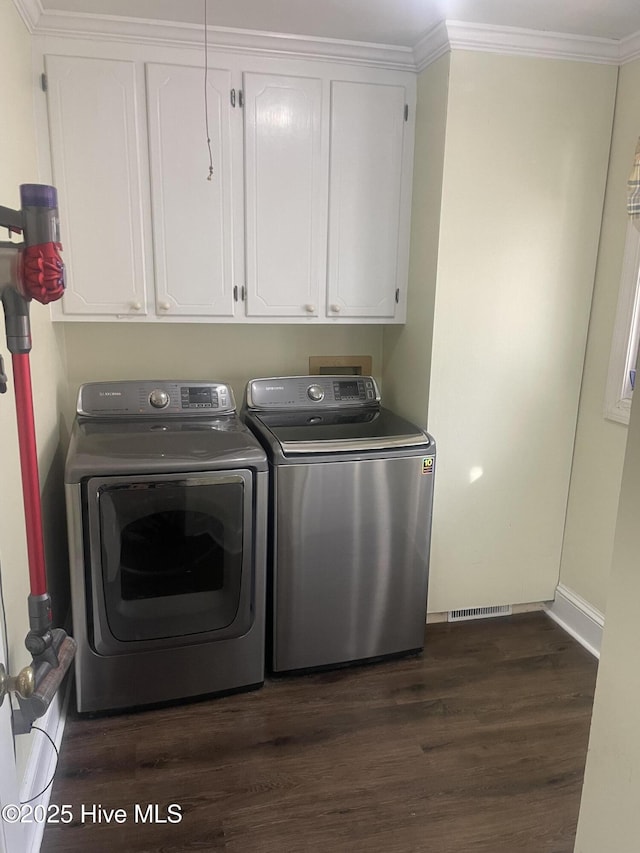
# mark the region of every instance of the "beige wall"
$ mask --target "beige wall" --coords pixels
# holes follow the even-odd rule
[[[64,396],[63,350],[60,333],[54,330],[48,318],[48,309],[35,304],[31,310],[34,347],[31,361],[40,470],[48,568],[51,590],[60,590],[58,611],[65,609],[66,559],[66,533],[63,506],[62,465],[59,450],[59,402]],[[30,44],[29,35],[10,0],[0,0],[0,111],[4,129],[0,137],[0,205],[19,208],[19,184],[37,181]],[[2,457],[0,483],[0,555],[3,594],[6,608],[11,671],[15,672],[30,660],[23,643],[28,629],[27,613],[28,577],[12,379],[11,374],[9,392],[0,398],[0,444]],[[18,769],[21,776],[29,744],[29,738],[17,737]],[[5,346],[4,323],[1,319],[0,350],[10,373],[10,360]]]
[[[611,66],[455,51],[451,57],[430,384],[428,424],[438,443],[429,610],[436,610],[552,599],[557,584],[578,401],[605,184],[617,71]],[[417,381],[428,365],[416,364]]]
[[[640,736],[638,728],[638,708],[640,704],[640,676],[637,664],[640,631],[636,605],[640,597],[638,509],[640,505],[640,409],[635,401],[629,428],[606,421],[601,413],[619,285],[626,229],[625,186],[640,128],[640,60],[620,68],[611,158],[581,403],[562,564],[561,581],[607,613],[575,849],[577,853],[601,853],[604,849],[625,853],[637,852],[640,833]],[[619,508],[617,499],[621,481]]]
[[[386,405],[424,427],[427,423],[429,388],[429,367],[431,356],[443,171],[450,55],[447,54],[427,68],[418,78],[411,231],[411,247],[407,315],[405,326],[387,326],[384,332],[383,373]]]
[[[221,380],[231,383],[239,406],[248,379],[263,376],[307,373],[309,355],[372,355],[374,375],[381,376],[382,328],[374,325],[324,326],[272,325],[258,326],[236,325],[183,324],[167,326],[134,324],[95,324],[68,324],[65,328],[71,398],[69,412],[74,404],[77,388],[82,382],[115,379],[168,378]]]
[[[626,212],[626,183],[640,129],[640,60],[620,68],[607,189],[582,389],[560,578],[561,582],[604,613],[605,608],[620,485],[627,433],[626,426],[605,419],[603,413],[605,389],[618,296],[627,223]]]
[[[624,465],[611,574],[608,592],[606,625],[598,674],[592,723],[575,849],[576,853],[638,853],[640,834],[640,729],[638,723],[640,703],[640,669],[637,664],[640,645],[640,620],[637,615],[640,598],[640,574],[638,567],[640,548],[640,525],[637,520],[640,503],[640,409],[636,401],[633,405]]]

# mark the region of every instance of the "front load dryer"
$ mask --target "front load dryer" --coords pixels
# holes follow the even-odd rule
[[[103,712],[209,694],[218,694],[260,686],[264,681],[265,583],[268,466],[264,451],[236,415],[231,387],[218,382],[122,381],[82,385],[64,473],[68,519],[73,627],[78,646],[75,662],[77,711]]]

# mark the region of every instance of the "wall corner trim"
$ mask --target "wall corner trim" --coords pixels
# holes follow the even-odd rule
[[[450,50],[449,36],[445,22],[441,22],[422,36],[413,48],[413,53],[417,71],[421,72]]]
[[[620,45],[620,63],[625,64],[640,58],[640,31],[639,31],[621,40]]]
[[[41,0],[13,0],[14,5],[25,25],[29,33],[33,34],[35,31],[40,18],[43,13],[43,9]]]
[[[20,803],[31,801],[31,807],[42,806],[46,811],[49,803],[53,786],[49,784],[57,770],[57,757],[48,739],[42,734],[36,731],[34,736],[20,791]],[[72,677],[69,673],[65,680],[63,689],[59,690],[45,715],[34,723],[50,736],[59,752],[66,721],[67,708],[71,691]],[[39,853],[46,824],[39,821],[34,821],[26,825],[25,846],[25,853]]]
[[[605,620],[604,615],[571,589],[562,584],[558,584],[554,600],[545,606],[546,613],[595,657],[599,659]]]

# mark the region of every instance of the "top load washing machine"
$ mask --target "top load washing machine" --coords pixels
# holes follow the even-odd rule
[[[339,376],[268,377],[248,382],[242,414],[266,450],[270,462],[272,514],[268,564],[270,568],[271,664],[274,673],[334,666],[421,650],[424,644],[435,455],[435,442],[427,432],[382,407],[378,388],[373,377]]]
[[[211,382],[128,381],[85,384],[81,386],[65,471],[74,636],[79,645],[75,661],[78,711],[104,711],[259,686],[264,681],[265,587],[268,464],[263,449],[238,418],[231,389],[226,384]]]

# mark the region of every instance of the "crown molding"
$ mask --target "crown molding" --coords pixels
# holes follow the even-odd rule
[[[620,63],[625,64],[640,58],[640,30],[620,42]]]
[[[451,48],[536,57],[582,61],[605,64],[620,64],[620,41],[613,39],[591,37],[562,33],[536,31],[527,29],[473,24],[456,21],[445,21]]]
[[[208,42],[211,48],[225,51],[307,58],[420,72],[450,50],[468,50],[501,54],[619,65],[640,58],[640,31],[622,40],[469,23],[451,20],[441,22],[424,34],[413,48],[400,46],[217,27],[208,27]],[[203,28],[197,25],[126,17],[104,16],[88,13],[74,13],[43,9],[41,0],[12,0],[30,33],[35,35],[54,36],[184,47],[203,46]]]
[[[447,29],[446,22],[442,21],[423,35],[416,44],[413,50],[416,69],[419,73],[450,50],[449,36]]]
[[[27,29],[32,35],[35,31],[39,21],[43,13],[43,8],[40,0],[13,0],[15,6]]]
[[[410,47],[275,33],[208,26],[207,31],[208,48],[227,51],[314,59],[380,67],[397,70],[415,71],[413,52]],[[102,16],[89,13],[70,13],[53,10],[43,10],[33,30],[34,34],[40,36],[55,36],[90,39],[94,41],[112,41],[182,47],[202,47],[204,43],[203,27],[199,25],[124,17]],[[13,0],[17,5],[36,2],[40,0]]]
[[[417,70],[421,71],[448,50],[467,50],[541,58],[560,59],[607,64],[620,64],[622,42],[614,39],[581,36],[570,34],[537,31],[526,29],[475,24],[448,20],[439,24],[423,36],[414,49]],[[640,50],[640,32],[629,40],[635,50]]]

